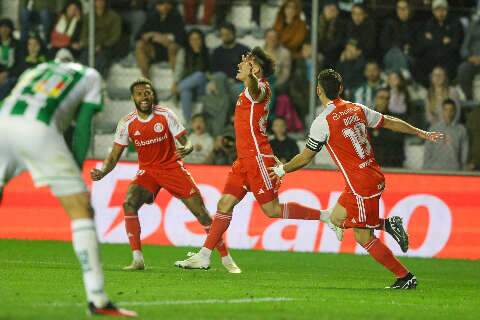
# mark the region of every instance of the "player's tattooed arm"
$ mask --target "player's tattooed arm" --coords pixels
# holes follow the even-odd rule
[[[105,160],[103,164],[102,169],[97,169],[95,168],[90,171],[90,174],[93,181],[97,181],[100,180],[114,169],[120,158],[122,154],[125,147],[115,143],[112,148],[111,152],[110,153]]]
[[[186,156],[192,152],[193,150],[193,146],[191,142],[188,139],[186,135],[182,135],[182,136],[177,139],[177,141],[182,145],[179,147],[177,147],[177,152],[176,150],[177,157],[182,158]]]
[[[385,115],[384,118],[383,127],[390,130],[397,132],[408,134],[415,135],[425,140],[436,142],[442,141],[445,138],[444,133],[438,132],[430,132],[419,129],[404,121],[393,116]]]

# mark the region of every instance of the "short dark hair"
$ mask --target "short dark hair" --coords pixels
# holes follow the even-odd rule
[[[341,75],[333,69],[323,69],[319,74],[317,78],[318,84],[323,90],[328,99],[333,99],[338,98],[340,94],[343,81]]]
[[[275,65],[273,60],[263,49],[259,47],[255,47],[250,51],[249,55],[253,56],[258,64],[262,67],[263,76],[268,77],[272,75],[274,71],[274,67]]]
[[[455,109],[457,108],[457,104],[453,99],[449,98],[445,99],[442,103],[442,108],[446,106],[447,105],[452,105],[456,108]]]
[[[236,35],[236,30],[235,26],[231,23],[227,22],[225,22],[219,26],[218,30],[225,29],[229,30],[230,31],[235,35]]]
[[[143,78],[139,78],[133,82],[130,86],[130,91],[133,96],[134,89],[136,86],[141,85],[148,85],[152,89],[154,96],[154,102],[157,103],[158,103],[158,99],[156,91],[152,83],[149,79],[145,78],[141,77]]]
[[[199,118],[205,121],[206,121],[205,115],[202,113],[198,113],[194,114],[191,118],[192,123],[194,120]]]

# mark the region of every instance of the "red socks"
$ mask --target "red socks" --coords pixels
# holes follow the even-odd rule
[[[221,238],[219,242],[216,247],[216,248],[219,252],[221,257],[224,257],[228,255],[228,251],[226,246],[223,240]],[[209,226],[204,226],[204,229],[208,236],[209,232],[210,234],[211,225]]]
[[[220,241],[223,245],[222,237],[225,232],[228,228],[231,222],[232,216],[219,212],[218,211],[215,215],[206,240],[204,246],[205,247],[211,250],[217,246],[221,246]],[[219,253],[223,256],[222,252]],[[220,247],[219,250],[220,252]]]
[[[314,220],[320,220],[320,210],[318,210],[303,206],[297,203],[283,203],[282,217],[280,218],[287,219],[293,219]]]
[[[402,278],[406,276],[409,272],[393,254],[390,249],[383,244],[380,240],[373,236],[373,239],[368,242],[363,246],[368,252],[377,262],[381,264],[390,271],[395,274],[397,278]]]
[[[141,229],[138,217],[138,215],[136,215],[130,214],[132,215],[125,214],[125,224],[126,230],[130,245],[132,251],[139,250],[141,251],[141,242],[140,237]]]

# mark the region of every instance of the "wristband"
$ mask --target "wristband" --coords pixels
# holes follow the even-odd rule
[[[287,173],[285,172],[283,164],[280,164],[273,167],[273,169],[274,173],[279,177],[281,178],[282,177]]]

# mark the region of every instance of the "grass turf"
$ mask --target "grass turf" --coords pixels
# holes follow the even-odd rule
[[[368,256],[248,251],[233,251],[232,255],[245,273],[237,275],[228,274],[220,263],[216,253],[212,258],[212,268],[207,271],[176,269],[173,265],[174,261],[184,257],[189,248],[145,246],[144,251],[148,269],[142,272],[124,272],[119,269],[131,261],[127,245],[102,245],[102,256],[106,277],[106,288],[111,298],[122,306],[136,310],[142,319],[352,319],[478,319],[480,308],[480,261],[415,259],[409,258],[401,259],[417,276],[420,286],[414,291],[389,291],[381,288],[392,283],[393,278]],[[62,242],[0,240],[0,319],[86,319],[81,273],[70,244]],[[261,298],[279,298],[285,301],[262,301]]]

